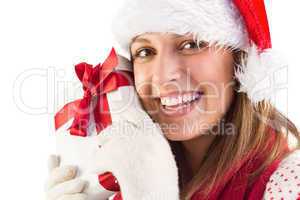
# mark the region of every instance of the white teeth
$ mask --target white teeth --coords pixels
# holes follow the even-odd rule
[[[181,102],[182,104],[183,98],[182,96],[178,96],[177,98],[178,102]]]
[[[189,102],[193,100],[193,98],[192,100],[193,96],[189,94],[187,94],[186,97],[186,101],[184,102]]]
[[[181,95],[174,97],[161,97],[161,104],[167,106],[172,106],[184,103],[187,103],[192,101],[198,98],[199,98],[200,94],[195,92],[196,93],[192,93]]]
[[[187,95],[183,95],[183,101],[186,102],[188,101],[188,99]]]

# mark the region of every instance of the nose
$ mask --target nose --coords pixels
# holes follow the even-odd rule
[[[172,87],[174,91],[175,89],[179,90],[181,88],[177,88],[179,85],[179,83],[183,76],[184,71],[183,70],[184,68],[180,59],[176,54],[171,51],[164,51],[159,54],[155,63],[153,63],[153,68],[152,81],[153,85],[154,85],[160,88],[159,91],[163,92],[162,91],[164,87],[164,89]]]

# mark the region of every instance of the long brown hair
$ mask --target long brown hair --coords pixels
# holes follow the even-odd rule
[[[201,192],[207,196],[212,191],[213,187],[220,183],[222,177],[234,164],[240,160],[251,151],[254,151],[266,154],[266,158],[262,165],[250,176],[250,181],[252,180],[264,170],[266,166],[276,159],[288,155],[283,149],[286,139],[291,134],[295,137],[297,144],[294,149],[300,148],[300,137],[299,132],[294,124],[271,104],[267,101],[262,101],[254,106],[250,101],[245,93],[235,92],[235,96],[230,109],[224,118],[225,118],[226,123],[232,123],[235,127],[235,134],[218,134],[209,148],[198,172],[190,180],[185,177],[185,173],[187,170],[186,161],[184,156],[182,147],[180,142],[170,142],[173,151],[179,168],[179,179],[181,195],[181,199],[187,200],[191,198],[194,193],[201,188]],[[276,132],[275,142],[270,151],[266,151],[266,142],[268,137],[265,133],[267,126],[271,126]],[[232,54],[236,64],[240,63],[242,59],[246,59],[247,54],[241,51],[237,51]]]

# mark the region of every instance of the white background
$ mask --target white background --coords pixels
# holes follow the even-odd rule
[[[56,95],[62,93],[59,89],[59,83],[63,80],[73,80],[74,72],[72,66],[80,61],[86,61],[94,65],[104,60],[112,45],[109,26],[111,18],[121,0],[103,1],[90,1],[34,0],[20,1],[15,0],[5,1],[0,0],[0,81],[1,128],[0,151],[0,163],[1,199],[44,199],[43,187],[47,172],[46,164],[47,156],[54,151],[54,139],[53,115],[63,103],[58,101]],[[300,58],[298,49],[300,42],[300,32],[298,20],[300,16],[300,1],[275,1],[266,1],[274,48],[281,51],[289,61],[288,80],[288,96],[285,92],[279,97],[282,101],[277,106],[300,127],[300,110],[299,105],[300,99],[299,90]],[[75,98],[69,95],[65,98],[65,102]]]

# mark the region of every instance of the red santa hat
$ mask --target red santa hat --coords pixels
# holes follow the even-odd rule
[[[112,32],[117,43],[115,46],[118,52],[130,60],[130,45],[131,41],[134,37],[147,32],[168,32],[182,34],[192,33],[196,41],[205,41],[212,45],[218,45],[227,47],[231,49],[240,49],[244,51],[248,54],[247,59],[242,62],[237,68],[235,72],[235,76],[240,83],[239,92],[245,92],[251,101],[255,104],[263,100],[270,100],[276,88],[274,78],[286,65],[279,55],[272,50],[271,39],[265,6],[263,0],[141,0],[126,0],[124,5],[121,7],[113,21],[112,26]]]

